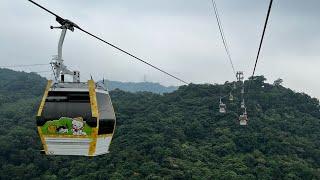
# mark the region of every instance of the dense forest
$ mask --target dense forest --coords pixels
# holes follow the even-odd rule
[[[115,107],[117,118],[117,126],[115,136],[112,142],[109,154],[91,158],[87,157],[48,156],[39,154],[42,147],[36,131],[35,116],[46,80],[35,74],[31,73],[15,72],[10,70],[0,69],[0,159],[1,163],[0,172],[0,179],[320,179],[320,123],[319,100],[302,93],[297,93],[280,85],[267,84],[263,76],[256,77],[250,81],[245,81],[245,86],[248,91],[245,96],[248,107],[249,125],[245,127],[239,125],[238,121],[240,98],[240,87],[233,91],[235,101],[225,101],[227,108],[227,113],[221,115],[218,111],[220,94],[228,94],[232,87],[232,83],[218,84],[213,85],[209,84],[181,86],[178,90],[171,93],[157,94],[146,92],[131,93],[116,89],[111,92],[113,103]]]

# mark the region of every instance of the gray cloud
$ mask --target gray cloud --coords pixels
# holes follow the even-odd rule
[[[59,0],[55,1],[37,0],[42,4],[64,17],[71,19],[86,29],[170,72],[188,81],[196,83],[213,83],[233,80],[232,71],[225,54],[213,14],[210,0],[177,0],[149,1],[145,0],[127,1],[99,1],[71,0],[67,1]],[[316,0],[301,1],[295,0],[281,0],[274,3],[266,36],[256,74],[264,74],[271,82],[279,77],[284,79],[285,85],[298,91],[303,91],[314,96],[320,97],[320,86],[313,78],[319,76],[319,51],[320,33],[318,24],[320,2]],[[0,5],[0,16],[5,18],[0,30],[0,65],[41,63],[48,62],[52,55],[56,54],[56,49],[59,32],[48,27],[56,24],[53,17],[26,1],[1,0]],[[149,80],[158,81],[166,85],[176,85],[180,83],[156,71],[115,50],[100,43],[82,33],[77,31],[67,34],[64,50],[64,58],[70,67],[82,70],[83,78],[87,78],[90,74],[97,78],[105,77],[109,79],[125,81],[142,81],[143,75],[147,75]],[[227,39],[236,68],[240,70],[244,70],[248,77],[251,73],[268,4],[268,0],[231,0],[227,1],[217,0]],[[44,70],[44,67],[26,69],[37,71]]]

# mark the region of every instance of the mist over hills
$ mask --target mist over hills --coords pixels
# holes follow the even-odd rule
[[[105,83],[108,89],[109,90],[113,90],[118,89],[129,92],[143,92],[143,91],[156,93],[160,94],[173,92],[174,91],[178,89],[179,88],[175,86],[171,86],[167,87],[162,85],[158,83],[150,82],[136,82],[138,83],[130,82],[123,82],[106,80]]]
[[[169,93],[174,91],[178,89],[178,87],[176,86],[164,86],[159,83],[151,82],[124,82],[108,80],[105,80],[105,85],[109,91],[113,90],[118,89],[129,92],[143,92],[143,91],[156,93],[158,94]],[[18,89],[22,90],[28,89],[27,92],[31,87],[32,89],[32,79],[27,80],[26,77],[19,79],[19,77],[14,78],[15,75],[21,76],[25,76],[26,73],[22,72],[15,71],[8,69],[2,69],[0,68],[1,77],[8,78],[12,78],[10,79],[6,79],[8,82],[13,81],[25,81],[26,87],[22,89]],[[35,81],[41,81],[43,84],[44,79],[39,76],[35,76]],[[6,84],[0,84],[0,87],[3,87],[1,90],[9,91],[3,86],[6,86]],[[15,91],[18,91],[16,88],[12,87]],[[31,74],[35,74],[37,73],[33,73]],[[98,81],[101,82],[103,81]]]
[[[229,94],[232,83],[211,85],[209,84],[181,86],[175,92],[160,94],[148,92],[127,92],[117,89],[110,92],[117,117],[117,125],[114,138],[111,145],[109,154],[92,158],[84,157],[52,156],[41,155],[39,151],[42,147],[36,131],[35,116],[46,83],[45,79],[34,73],[26,73],[0,69],[0,159],[2,163],[0,167],[0,179],[320,179],[320,121],[319,100],[302,93],[297,93],[282,86],[276,86],[266,83],[264,77],[258,76],[252,82],[246,81],[245,86],[251,88],[246,95],[246,102],[248,107],[249,123],[247,127],[239,126],[238,117],[241,112],[239,105],[241,100],[239,87],[233,91],[234,101],[223,100],[227,107],[227,114],[218,113],[219,99],[220,94]]]

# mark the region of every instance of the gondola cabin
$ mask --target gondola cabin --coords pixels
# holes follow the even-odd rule
[[[224,114],[225,112],[226,114],[226,105],[224,103],[220,102],[219,107],[219,112]]]
[[[247,114],[242,114],[244,115],[240,115],[239,120],[240,125],[242,126],[246,126],[248,123],[248,119]]]
[[[245,104],[243,99],[241,102],[240,108],[241,107],[243,110],[245,108]]]
[[[234,99],[234,98],[231,92],[229,94],[229,101],[233,101]]]
[[[49,79],[37,116],[37,126],[43,147],[43,152],[48,155],[70,155],[91,156],[95,156],[108,153],[110,144],[113,136],[116,122],[116,118],[108,91],[101,85],[96,84],[93,80],[90,80],[86,83],[65,82],[54,83]]]

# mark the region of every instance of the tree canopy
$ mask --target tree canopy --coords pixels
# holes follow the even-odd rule
[[[118,90],[110,91],[117,117],[117,125],[115,135],[111,145],[109,154],[91,158],[87,157],[47,156],[40,154],[41,144],[36,129],[35,116],[45,85],[45,79],[35,74],[0,70],[0,159],[1,163],[0,172],[0,179],[320,179],[320,122],[319,101],[303,93],[297,93],[280,85],[276,86],[265,83],[265,79],[262,75],[244,83],[247,91],[245,96],[249,118],[249,125],[245,127],[239,126],[238,120],[240,99],[240,87],[233,91],[235,99],[233,102],[225,100],[227,107],[227,114],[218,113],[220,94],[228,94],[234,85],[231,81],[221,85],[209,85],[211,84],[181,86],[177,91],[161,95],[148,92],[131,93]]]

